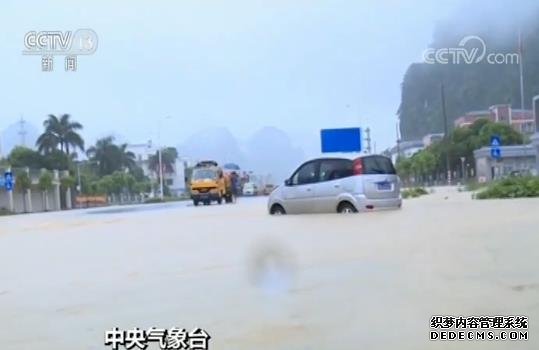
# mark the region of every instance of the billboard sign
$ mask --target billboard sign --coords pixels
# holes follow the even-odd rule
[[[337,129],[321,129],[321,149],[322,153],[347,152],[361,152],[362,146],[361,128],[341,128]]]

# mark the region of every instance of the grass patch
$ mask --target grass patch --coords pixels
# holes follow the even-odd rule
[[[488,183],[480,183],[476,181],[470,181],[472,182],[468,182],[464,187],[464,191],[472,191],[470,192],[477,191],[483,189],[488,186]]]
[[[514,198],[539,197],[539,177],[528,176],[524,177],[511,177],[496,181],[490,184],[476,194],[475,198],[480,199]]]
[[[173,202],[189,200],[189,198],[184,196],[180,197],[165,197],[162,199],[158,197],[146,199],[144,202],[144,204],[160,203]]]
[[[13,215],[14,213],[5,208],[0,208],[0,216],[2,216]]]
[[[401,192],[402,197],[406,199],[409,198],[414,198],[422,196],[428,194],[429,192],[425,189],[421,187],[413,187],[415,188],[406,189]]]

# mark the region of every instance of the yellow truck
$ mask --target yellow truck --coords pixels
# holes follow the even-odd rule
[[[223,200],[227,203],[231,203],[233,199],[230,177],[224,173],[221,167],[219,167],[217,162],[213,161],[205,161],[197,163],[191,175],[190,186],[191,197],[195,206],[198,206],[200,202],[208,206],[212,201],[216,201],[218,204],[222,204]]]

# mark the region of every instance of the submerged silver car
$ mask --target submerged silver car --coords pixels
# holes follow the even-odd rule
[[[269,214],[280,214],[319,213],[327,212],[350,213],[375,209],[388,208],[400,208],[402,204],[402,199],[400,195],[400,181],[391,160],[385,156],[375,155],[365,155],[355,159],[337,158],[323,158],[311,160],[301,165],[283,185],[276,188],[269,196],[268,205]]]

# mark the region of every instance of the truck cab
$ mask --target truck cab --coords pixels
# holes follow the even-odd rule
[[[224,199],[227,203],[232,202],[231,186],[229,178],[218,165],[217,162],[211,161],[204,161],[198,163],[193,170],[191,178],[190,187],[191,197],[195,206],[201,203],[208,205],[212,202],[216,202],[221,205]]]

